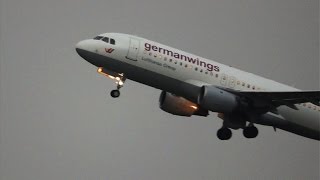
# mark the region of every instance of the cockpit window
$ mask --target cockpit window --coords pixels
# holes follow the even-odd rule
[[[103,38],[102,36],[97,36],[93,39],[98,40],[99,40]]]
[[[115,40],[114,39],[110,39],[110,43],[113,45],[115,45]]]
[[[114,39],[108,37],[100,36],[96,36],[96,37],[92,39],[97,40],[101,40],[105,42],[110,44],[115,45],[115,43],[116,43]]]
[[[107,43],[109,43],[109,38],[107,37],[105,37],[101,40]]]

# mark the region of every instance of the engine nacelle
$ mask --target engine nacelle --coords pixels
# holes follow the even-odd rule
[[[160,105],[160,109],[161,109],[166,112],[170,113],[174,115],[185,116],[189,117],[193,115],[203,116],[207,116],[208,115],[208,111],[201,108],[196,104],[182,97],[176,96],[170,93],[163,91],[162,90],[159,101]]]
[[[237,99],[237,96],[233,94],[223,90],[217,88],[213,86],[203,86],[201,89],[200,95],[198,97],[198,104],[202,107],[211,111],[216,112],[226,113],[230,113],[237,109],[239,107],[239,103]]]

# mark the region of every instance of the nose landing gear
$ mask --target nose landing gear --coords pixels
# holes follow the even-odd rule
[[[120,88],[122,88],[126,79],[123,73],[117,73],[113,72],[101,67],[99,67],[97,71],[98,71],[98,73],[102,74],[111,79],[115,80],[117,85],[117,89],[111,91],[110,93],[111,97],[116,98],[118,98],[120,95]]]
[[[110,93],[111,97],[116,98],[118,98],[120,95],[120,88],[124,86],[123,85],[124,82],[120,80],[120,81],[115,82],[117,83],[117,89],[111,91]]]
[[[124,78],[123,74],[119,74],[119,76],[114,78],[116,80],[117,88],[117,89],[111,91],[110,93],[111,97],[116,98],[118,98],[120,95],[120,88],[122,88],[125,80],[125,76]]]

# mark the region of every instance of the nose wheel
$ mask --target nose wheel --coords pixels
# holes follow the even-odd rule
[[[120,96],[120,92],[117,88],[117,90],[112,90],[110,93],[111,97],[116,98],[118,98]]]

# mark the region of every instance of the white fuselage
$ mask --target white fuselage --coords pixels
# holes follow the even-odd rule
[[[116,44],[112,45],[101,41],[91,39],[82,41],[78,43],[77,48],[85,50],[103,57],[122,62],[123,65],[114,67],[109,67],[117,72],[126,74],[126,70],[121,67],[126,65],[149,71],[177,81],[200,87],[204,85],[213,85],[243,91],[271,91],[275,92],[288,91],[300,91],[297,89],[268,79],[210,60],[146,39],[126,34],[112,33],[107,33],[100,36],[107,36],[116,40]],[[296,104],[298,109],[294,109],[287,106],[282,106],[278,107],[278,114],[269,113],[281,120],[291,122],[302,127],[318,132],[320,131],[320,122],[319,117],[320,107],[316,106],[311,103]],[[86,60],[99,67],[103,66],[108,69],[108,63],[89,61],[90,57],[84,57]],[[139,76],[133,78],[133,80],[149,85],[149,81],[145,82],[145,77],[139,81]],[[106,51],[110,48],[115,50],[111,53]],[[167,89],[164,87],[157,87],[150,84],[152,86],[161,89]]]

